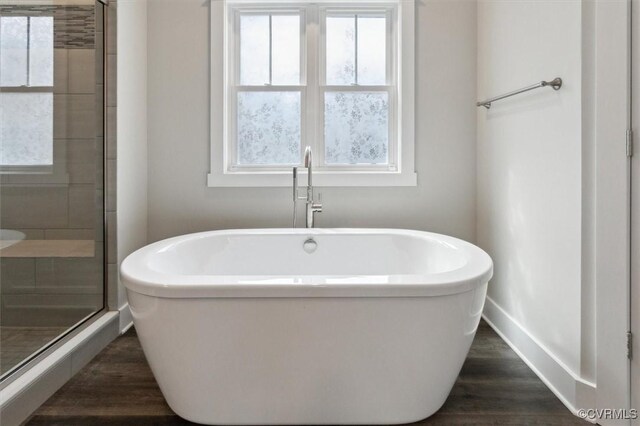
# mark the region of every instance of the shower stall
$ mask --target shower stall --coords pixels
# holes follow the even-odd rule
[[[104,62],[105,6],[101,0],[0,0],[0,380],[5,380],[17,372],[25,370],[99,312],[105,308],[105,138],[104,111],[105,87]]]

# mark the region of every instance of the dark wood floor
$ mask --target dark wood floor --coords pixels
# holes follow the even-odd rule
[[[498,336],[486,323],[482,322],[469,355],[449,398],[440,411],[433,416],[416,424],[435,425],[566,425],[590,424],[572,415],[556,397]],[[166,404],[146,361],[134,330],[131,330],[113,342],[52,397],[25,423],[30,426],[43,425],[79,426],[106,425],[185,425],[190,423],[176,416]]]

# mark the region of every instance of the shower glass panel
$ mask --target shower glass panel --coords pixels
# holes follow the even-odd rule
[[[94,0],[4,1],[0,1],[0,377],[4,379],[51,346],[104,307],[104,121],[103,117],[104,81],[104,5]]]

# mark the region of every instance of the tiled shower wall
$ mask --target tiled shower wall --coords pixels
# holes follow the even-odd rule
[[[52,16],[54,19],[54,48],[58,49],[81,48],[93,48],[95,41],[95,32],[101,29],[96,29],[96,25],[100,25],[93,12],[94,6],[88,5],[0,5],[0,16]]]
[[[26,234],[27,239],[44,240],[95,240],[95,256],[87,258],[2,258],[0,262],[2,281],[2,325],[61,325],[68,326],[103,305],[103,240],[103,213],[104,187],[102,179],[104,135],[104,82],[103,46],[102,42],[104,32],[102,15],[93,15],[94,6],[0,6],[0,16],[54,16],[54,172],[50,175],[2,175],[2,204],[0,208],[0,222],[3,228],[16,229]]]

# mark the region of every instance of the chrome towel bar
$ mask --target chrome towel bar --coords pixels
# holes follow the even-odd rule
[[[552,88],[557,91],[561,88],[563,83],[562,79],[558,77],[550,81],[542,81],[536,84],[519,89],[502,95],[485,100],[486,101],[477,102],[476,106],[483,106],[488,109],[490,108],[492,103],[496,101],[529,91],[539,88],[548,86]]]

